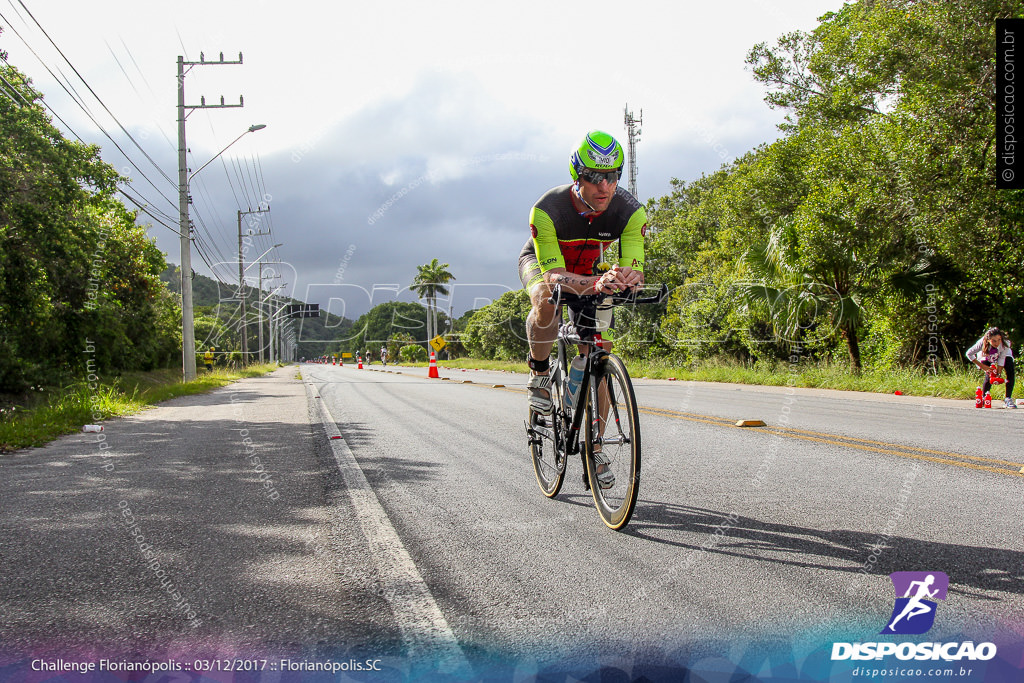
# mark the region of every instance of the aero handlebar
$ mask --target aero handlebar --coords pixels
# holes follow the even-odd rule
[[[552,288],[552,296],[548,298],[548,303],[558,306],[562,303],[569,303],[580,302],[587,303],[591,302],[595,303],[603,299],[610,299],[611,304],[616,305],[629,303],[642,304],[652,304],[661,303],[668,295],[668,285],[662,284],[654,295],[646,297],[637,296],[640,290],[639,288],[634,288],[621,293],[609,294],[577,294],[569,292],[563,294],[561,284],[554,284]]]

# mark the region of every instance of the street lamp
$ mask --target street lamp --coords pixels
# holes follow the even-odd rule
[[[269,362],[274,362],[274,351],[275,319],[274,304],[272,301],[268,307],[269,311],[268,322],[269,358]],[[274,298],[278,291],[288,286],[290,283],[284,282],[268,292],[266,296],[259,300],[260,323],[260,332],[262,333],[262,314],[263,304]],[[260,362],[263,363],[263,339],[261,334],[259,342],[260,346]],[[278,275],[263,277],[261,274],[261,282],[265,279],[274,279],[282,277],[279,273]],[[277,311],[283,310],[284,305]],[[262,295],[262,287],[260,291]]]
[[[265,124],[255,124],[251,126],[192,174],[188,176],[185,139],[185,121],[183,99],[183,89],[179,87],[179,113],[178,128],[179,148],[178,167],[179,187],[179,222],[181,246],[181,262],[183,374],[185,382],[195,379],[196,371],[193,302],[192,298],[191,237],[189,214],[189,199],[188,184],[194,176],[247,134],[265,128]]]
[[[264,256],[274,249],[283,246],[283,243],[279,243],[273,245],[257,257],[253,261],[250,265],[245,267],[242,272],[246,271],[254,265],[256,265],[262,258]]]
[[[266,124],[253,124],[245,131],[225,147],[196,171],[189,175],[188,179],[189,183],[193,177],[215,160],[229,148],[247,134],[266,128]]]
[[[271,313],[269,320],[270,352],[270,362],[273,363],[277,359],[274,352],[275,346],[275,338],[277,339],[277,356],[280,357],[280,314],[287,306],[287,301],[278,307],[276,312],[273,311],[273,302],[270,307]],[[290,283],[283,283],[269,293],[265,300],[274,296],[277,291],[288,286]],[[276,326],[277,330],[276,337],[275,336],[275,321],[278,322]]]

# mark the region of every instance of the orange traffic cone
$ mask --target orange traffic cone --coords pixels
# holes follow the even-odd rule
[[[332,365],[337,365],[337,359],[336,357],[332,357]]]
[[[430,358],[428,376],[430,378],[439,378],[439,375],[436,363],[436,359],[435,352],[432,350],[430,353]]]
[[[358,355],[357,356],[358,365],[357,363],[357,369],[363,369],[362,357]]]

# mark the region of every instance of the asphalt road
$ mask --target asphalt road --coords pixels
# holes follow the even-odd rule
[[[1024,552],[1021,548],[1021,410],[976,411],[961,402],[834,392],[640,380],[636,384],[645,447],[640,502],[627,530],[613,533],[601,523],[573,459],[562,494],[550,501],[536,487],[523,428],[526,401],[521,374],[442,371],[449,381],[427,379],[425,369],[305,365],[250,379],[204,396],[178,399],[129,419],[108,421],[103,436],[81,434],[0,460],[0,678],[25,663],[27,654],[180,658],[274,655],[313,659],[382,658],[389,678],[474,679],[498,670],[509,680],[556,672],[619,671],[618,678],[676,676],[683,664],[710,680],[742,671],[828,678],[831,642],[875,640],[893,610],[892,571],[940,571],[950,575],[950,589],[927,639],[996,641],[1009,658],[1020,655],[1024,606]],[[761,419],[764,428],[735,428],[739,419]]]
[[[1020,540],[1022,411],[966,409],[964,402],[801,390],[668,382],[637,381],[644,441],[641,499],[626,533],[612,533],[602,525],[572,463],[565,488],[556,500],[545,499],[537,488],[528,457],[522,421],[525,411],[524,376],[497,373],[441,371],[454,381],[427,380],[423,369],[405,369],[401,375],[326,366],[306,366],[302,371],[320,395],[462,645],[542,661],[680,661],[751,648],[764,644],[823,642],[840,633],[860,641],[878,633],[893,608],[892,571],[941,571],[949,574],[952,591],[929,638],[1019,639],[1019,615],[1024,613],[1024,557]],[[766,428],[736,428],[738,419],[763,419]]]

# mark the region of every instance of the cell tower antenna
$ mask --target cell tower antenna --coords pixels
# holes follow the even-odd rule
[[[636,184],[637,176],[636,153],[636,145],[640,138],[641,130],[639,126],[642,124],[642,108],[639,117],[634,118],[628,107],[627,102],[624,113],[624,122],[627,132],[627,142],[629,167],[628,190],[634,197],[638,197]]]

